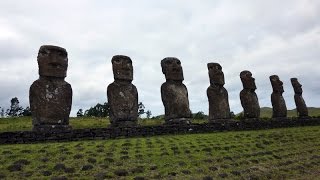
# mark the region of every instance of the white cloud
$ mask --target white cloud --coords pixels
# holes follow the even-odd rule
[[[139,98],[154,115],[163,114],[163,106],[161,101],[160,86],[165,80],[164,76],[161,71],[160,61],[164,58],[170,56],[178,57],[182,62],[186,85],[189,91],[190,106],[193,112],[200,111],[207,113],[208,109],[206,90],[209,85],[206,63],[211,62],[219,62],[222,66],[225,74],[226,88],[229,92],[231,110],[238,112],[242,110],[240,103],[239,96],[242,86],[239,76],[240,71],[247,69],[251,71],[256,79],[257,91],[261,106],[271,106],[270,100],[271,88],[269,78],[270,74],[278,74],[284,83],[285,91],[284,96],[289,108],[294,108],[293,92],[289,79],[293,76],[298,77],[304,89],[305,100],[309,106],[319,106],[317,101],[320,97],[318,80],[320,76],[318,69],[320,42],[319,34],[320,24],[318,20],[320,15],[320,2],[315,0],[277,1],[204,1],[125,1],[45,1],[35,0],[26,2],[22,1],[7,0],[0,2],[0,64],[1,85],[0,106],[8,105],[11,98],[17,96],[24,105],[28,105],[28,93],[29,85],[38,78],[36,59],[38,48],[44,44],[53,44],[66,48],[69,55],[69,67],[67,81],[72,85],[74,94],[72,116],[80,108],[86,109],[98,103],[106,101],[106,86],[113,81],[111,62],[112,55],[121,54],[130,56],[133,61],[134,71],[134,84],[138,87]]]

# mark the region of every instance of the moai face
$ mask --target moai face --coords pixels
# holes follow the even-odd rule
[[[273,75],[271,76],[270,77],[270,81],[274,92],[277,92],[282,94],[284,91],[283,87],[283,83],[279,78],[277,75]]]
[[[303,91],[302,90],[302,85],[298,82],[297,78],[291,78],[291,82],[294,89],[295,94],[301,95]]]
[[[165,76],[166,80],[173,80],[182,81],[184,80],[182,67],[181,64],[180,60],[176,58],[172,57],[168,57],[164,59],[161,62],[162,71]]]
[[[210,81],[210,85],[211,84],[214,85],[212,84],[223,86],[225,84],[224,77],[224,73],[222,72],[222,68],[220,64],[218,63],[209,63],[207,64]]]
[[[56,77],[62,78],[66,77],[67,73],[68,63],[67,51],[63,48],[56,46],[49,45],[45,45],[40,47],[37,58],[39,69],[39,75],[41,76]]]
[[[113,56],[112,60],[111,60],[113,68],[114,79],[117,80],[121,80],[130,81],[130,83],[133,79],[133,71],[132,60],[129,58],[131,57],[120,55],[115,55],[117,56]]]
[[[240,76],[243,86],[244,89],[249,89],[254,91],[256,89],[255,78],[252,77],[252,73],[250,71],[244,70],[246,71],[242,71],[240,74]]]

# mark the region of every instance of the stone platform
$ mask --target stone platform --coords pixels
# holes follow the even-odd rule
[[[28,131],[4,132],[0,133],[0,144],[11,144],[26,143],[49,142],[74,141],[83,140],[108,139],[134,137],[140,137],[160,135],[173,134],[207,133],[226,131],[256,130],[265,129],[305,126],[315,126],[320,125],[320,118],[308,118],[300,119],[294,118],[290,119],[285,119],[251,119],[238,121],[236,120],[227,120],[210,123],[199,124],[181,125],[166,125],[150,126],[124,127],[85,129],[67,129],[64,131],[60,131],[50,130],[46,132]]]

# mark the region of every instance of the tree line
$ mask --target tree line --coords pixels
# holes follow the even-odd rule
[[[17,97],[15,97],[11,99],[10,104],[10,108],[5,110],[4,108],[0,107],[0,117],[12,117],[27,116],[31,116],[31,111],[29,105],[25,108],[19,105],[19,101]],[[106,102],[102,104],[98,103],[94,106],[86,110],[80,109],[76,112],[77,117],[109,117],[110,113],[110,105]],[[138,108],[138,116],[140,117],[144,114],[145,114],[147,119],[150,119],[152,114],[150,110],[145,111],[145,107],[143,103],[139,101]],[[198,112],[193,114],[193,119],[206,119],[209,117],[206,115],[201,111]],[[236,115],[232,112],[230,112],[230,114],[231,118],[240,119],[241,119],[243,115],[242,114]],[[156,119],[163,118],[161,114],[160,116],[152,117],[152,119]]]
[[[81,117],[85,116],[88,117],[109,117],[110,113],[110,105],[107,103],[109,102],[106,102],[102,104],[98,103],[94,106],[84,111],[83,109],[79,109],[77,112],[77,117]],[[141,117],[141,115],[146,114],[146,116],[148,119],[150,118],[152,114],[150,110],[145,111],[145,107],[143,103],[141,102],[139,102],[138,107],[138,116]]]
[[[0,108],[0,117],[12,117],[27,116],[31,116],[31,111],[29,106],[28,106],[25,108],[19,105],[19,101],[17,97],[15,97],[11,99],[10,104],[10,108],[5,110],[5,108],[1,107]]]
[[[6,117],[13,117],[28,116],[32,116],[31,111],[29,105],[25,108],[21,107],[19,103],[20,103],[17,97],[15,97],[11,99],[10,104],[10,108],[6,109],[2,107],[0,107],[0,116],[1,118]],[[110,113],[110,107],[108,103],[109,102],[106,102],[102,104],[98,103],[94,106],[86,110],[80,109],[79,109],[77,113],[77,117],[84,117],[82,116],[91,117],[109,117]],[[150,118],[152,114],[150,110],[145,111],[145,107],[143,103],[139,101],[138,108],[138,114],[140,118],[144,113],[148,119]]]

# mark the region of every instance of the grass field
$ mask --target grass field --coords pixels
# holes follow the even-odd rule
[[[31,131],[32,129],[32,121],[31,117],[19,117],[15,118],[0,118],[0,132],[15,131]],[[70,125],[71,125],[73,129],[94,128],[107,128],[110,123],[109,119],[108,118],[86,117],[71,117],[70,120]],[[139,125],[146,126],[155,125],[159,125],[164,123],[164,119],[139,119],[138,122]],[[192,122],[197,123],[203,123],[207,121],[205,120],[192,120]]]
[[[0,118],[0,132],[13,131],[28,131],[32,130],[32,122],[31,117],[19,117],[15,118]],[[86,117],[71,117],[70,120],[70,124],[74,129],[93,128],[102,128],[107,127],[110,123],[109,119],[108,118]],[[163,124],[164,122],[163,118],[159,118],[161,119],[140,119],[138,120],[138,124],[142,126],[159,125]],[[271,118],[272,114],[272,108],[268,107],[262,107],[260,111],[261,112],[260,117],[263,118]],[[316,117],[320,117],[320,108],[309,107],[308,109],[310,117],[311,116]],[[297,117],[296,110],[288,110],[288,117]],[[203,120],[193,119],[192,122],[195,123],[202,123],[207,122],[207,120]],[[162,117],[164,116],[160,116],[158,117]]]
[[[260,117],[265,118],[271,118],[272,116],[272,108],[268,107],[262,107],[260,110]],[[312,107],[308,107],[308,110],[309,116],[316,116],[316,117],[320,116],[320,108]],[[297,113],[296,109],[292,109],[294,110],[288,110],[287,112],[287,116],[290,117],[297,117]]]
[[[254,131],[228,132],[205,134],[179,135],[169,135],[144,138],[135,138],[108,140],[98,140],[55,143],[0,145],[0,178],[13,179],[97,179],[208,179],[218,179],[222,178],[235,179],[318,179],[320,175],[320,126],[290,128]]]

